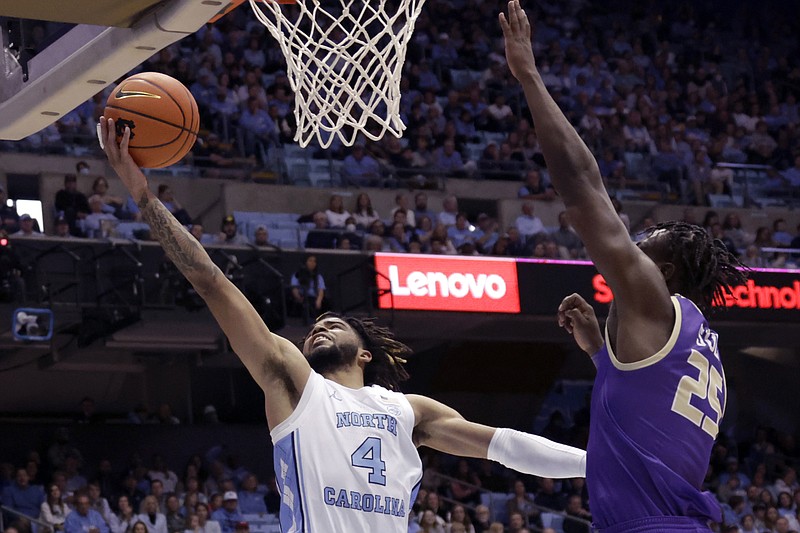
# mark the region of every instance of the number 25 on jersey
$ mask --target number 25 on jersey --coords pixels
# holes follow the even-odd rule
[[[671,410],[687,419],[703,430],[713,439],[717,436],[719,429],[719,423],[724,411],[724,407],[720,400],[720,392],[723,399],[727,396],[724,376],[699,352],[693,349],[687,361],[692,366],[700,371],[697,378],[685,374],[680,380],[673,401]],[[705,402],[713,412],[712,417],[706,414],[691,403],[693,397]]]

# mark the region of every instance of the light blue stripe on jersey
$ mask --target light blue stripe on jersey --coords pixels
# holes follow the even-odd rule
[[[295,452],[296,464],[296,470],[298,473],[298,482],[300,494],[300,510],[302,517],[304,527],[303,531],[310,532],[312,531],[310,520],[310,514],[307,508],[307,500],[304,480],[301,474],[302,472],[302,458],[300,450],[300,429],[298,428],[293,433],[296,438],[293,439],[293,444]]]
[[[281,529],[283,533],[299,533],[304,531],[303,497],[299,485],[300,471],[296,455],[294,433],[291,433],[274,445],[274,467],[276,474],[276,480],[280,488],[281,498],[280,513],[279,511]]]
[[[413,488],[411,492],[410,499],[407,506],[408,514],[411,514],[413,506],[416,500],[421,483],[422,479],[422,476],[420,476]]]

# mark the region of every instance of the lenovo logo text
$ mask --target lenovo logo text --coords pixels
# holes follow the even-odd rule
[[[430,272],[412,271],[407,275],[405,280],[401,280],[397,265],[389,265],[388,270],[392,293],[397,296],[416,296],[421,297],[428,296],[433,297],[437,296],[459,298],[464,298],[468,296],[479,299],[485,295],[489,298],[496,300],[500,299],[506,295],[507,289],[505,281],[501,276],[494,274],[470,274],[454,273],[447,275],[441,272]]]
[[[377,273],[376,282],[380,291],[379,304],[381,308],[416,310],[502,313],[520,313],[518,280],[515,260],[511,259],[419,256],[408,254],[376,254],[374,259]]]

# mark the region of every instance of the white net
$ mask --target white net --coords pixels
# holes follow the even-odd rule
[[[321,147],[326,148],[338,137],[345,146],[352,146],[360,133],[372,140],[378,140],[388,132],[400,138],[405,127],[400,117],[400,81],[408,43],[425,0],[299,0],[291,4],[280,4],[274,0],[249,0],[257,17],[279,42],[287,63],[288,77],[295,95],[296,141],[304,148],[316,136]]]

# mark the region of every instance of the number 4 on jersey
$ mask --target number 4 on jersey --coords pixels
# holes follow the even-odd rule
[[[355,451],[351,456],[351,462],[353,466],[361,468],[366,468],[370,470],[368,478],[369,483],[377,484],[385,486],[386,484],[385,470],[386,464],[381,458],[381,442],[380,438],[374,437],[368,437]]]

